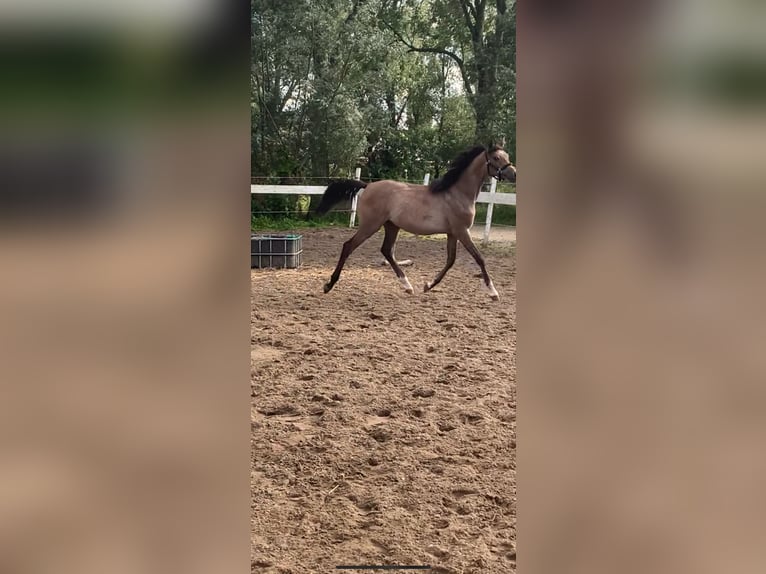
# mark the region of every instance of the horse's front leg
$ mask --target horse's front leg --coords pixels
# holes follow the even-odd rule
[[[499,295],[486,269],[485,260],[471,238],[469,229],[464,229],[456,235],[458,239],[469,253],[474,259],[480,268],[482,277],[485,285],[489,292],[490,297],[495,301],[499,300]]]
[[[448,234],[447,247],[447,258],[445,266],[443,268],[433,281],[424,285],[424,291],[427,292],[440,283],[446,274],[453,265],[456,259],[457,243],[457,238],[452,234]]]

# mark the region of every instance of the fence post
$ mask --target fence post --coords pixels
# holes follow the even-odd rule
[[[424,177],[423,184],[424,185],[428,185],[430,181],[430,173],[426,173]]]
[[[351,207],[350,222],[349,227],[353,228],[355,224],[357,205],[357,201],[358,193],[353,196],[352,201]],[[359,180],[361,176],[361,167],[357,167],[355,170],[354,179]]]
[[[483,238],[482,242],[485,246],[489,241],[490,233],[493,210],[495,198],[497,181],[495,178],[492,178],[490,187],[489,196],[489,200],[487,209],[485,225]]]

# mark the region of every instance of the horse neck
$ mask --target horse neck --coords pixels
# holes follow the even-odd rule
[[[481,190],[482,185],[487,176],[485,154],[480,152],[464,172],[454,186],[457,191],[468,199],[473,203],[475,203]]]

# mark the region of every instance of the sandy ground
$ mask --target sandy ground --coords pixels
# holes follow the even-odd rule
[[[432,573],[514,573],[516,557],[515,422],[515,263],[513,243],[495,243],[482,249],[501,299],[493,303],[480,287],[476,266],[461,246],[455,267],[432,293],[422,294],[422,284],[437,274],[445,259],[445,241],[404,236],[398,243],[397,259],[412,259],[415,265],[404,268],[416,290],[415,296],[404,293],[390,268],[379,265],[382,235],[374,237],[353,254],[335,290],[325,296],[321,290],[351,229],[304,230],[304,264],[300,270],[252,270],[252,446],[251,479],[252,572],[272,573],[332,572],[337,565],[372,564],[430,565]]]

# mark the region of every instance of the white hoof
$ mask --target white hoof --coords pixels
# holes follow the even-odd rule
[[[499,299],[499,295],[496,289],[492,283],[490,283],[489,287],[485,287],[487,290],[490,297],[493,301],[498,301]]]
[[[409,294],[413,294],[414,290],[409,281],[406,277],[403,277],[399,279],[405,291]]]

